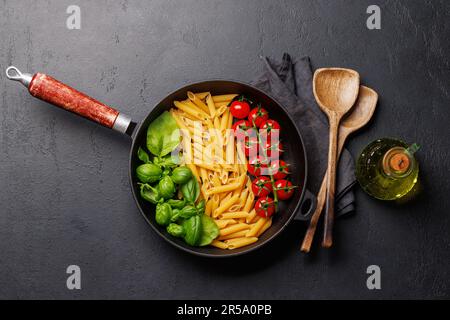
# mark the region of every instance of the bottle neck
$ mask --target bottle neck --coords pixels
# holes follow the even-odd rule
[[[381,166],[383,173],[387,176],[395,179],[404,178],[411,174],[415,165],[415,159],[405,148],[401,147],[394,147],[386,152],[382,160]]]

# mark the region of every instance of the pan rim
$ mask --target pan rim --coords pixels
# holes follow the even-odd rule
[[[142,121],[140,121],[134,130],[132,136],[132,143],[129,156],[129,183],[136,205],[144,219],[159,236],[175,247],[183,251],[197,256],[209,258],[230,258],[244,255],[257,250],[268,244],[280,235],[285,229],[294,219],[304,199],[306,189],[308,174],[308,163],[307,154],[303,138],[299,129],[289,112],[279,101],[264,91],[246,82],[229,79],[219,79],[215,78],[210,80],[206,80],[189,83],[172,91],[166,95],[157,103],[153,106],[151,110]],[[166,235],[150,221],[140,204],[139,205],[138,196],[133,187],[133,183],[132,160],[138,134],[141,130],[146,119],[151,115],[154,110],[163,100],[179,91],[185,90],[189,87],[210,83],[213,82],[228,82],[249,87],[265,95],[281,108],[294,126],[301,143],[303,151],[305,174],[302,191],[299,199],[293,211],[287,221],[272,235],[267,239],[246,250],[239,252],[232,252],[221,255],[217,255],[209,253],[205,253],[197,251],[195,246],[191,248],[183,246],[177,243]]]

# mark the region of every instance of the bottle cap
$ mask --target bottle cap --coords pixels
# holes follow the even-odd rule
[[[408,156],[404,153],[399,152],[392,155],[389,160],[389,166],[395,171],[403,173],[407,171],[410,165],[410,161]]]
[[[384,172],[389,176],[398,177],[404,177],[410,174],[412,168],[412,164],[415,162],[414,158],[405,148],[401,147],[395,147],[386,152],[383,158],[382,164]]]

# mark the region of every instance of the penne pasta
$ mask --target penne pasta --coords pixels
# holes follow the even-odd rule
[[[194,143],[192,146],[194,150],[194,159],[193,163],[196,165],[200,163],[203,163],[202,155],[202,146],[197,143]]]
[[[222,95],[212,96],[212,98],[215,103],[231,101],[233,99],[239,95],[235,94],[225,94],[227,95]]]
[[[182,131],[182,137],[183,155],[183,159],[186,164],[192,164],[193,160],[192,147],[191,141],[188,131],[187,134],[183,128]]]
[[[255,209],[253,209],[246,218],[246,223],[251,223],[255,217],[256,216],[256,212]]]
[[[188,129],[186,125],[181,119],[178,113],[173,109],[171,109],[170,112],[173,117],[174,118],[176,122],[178,127],[181,129],[189,130]]]
[[[215,130],[218,130],[220,127],[220,120],[217,116],[217,110],[216,112],[216,117],[214,117],[213,122]],[[222,144],[221,146],[223,146]]]
[[[253,208],[254,199],[255,197],[252,190],[250,188],[249,193],[244,206],[243,209],[243,211],[250,212],[251,208]]]
[[[213,242],[212,240],[211,246],[216,247],[222,249],[226,249],[228,248],[228,244],[225,243],[221,241],[215,240]]]
[[[232,239],[245,237],[245,235],[247,232],[247,230],[242,230],[228,235],[222,236],[216,239],[221,241],[225,240],[230,240]]]
[[[214,117],[216,112],[216,107],[211,95],[209,93],[206,97],[206,101],[211,117]]]
[[[201,178],[203,184],[205,184],[207,180],[207,170],[204,168],[200,168],[199,170],[199,174]]]
[[[248,196],[249,190],[247,185],[247,189],[246,187],[240,194],[240,198],[239,201],[242,206],[244,206],[246,202],[246,200]]]
[[[207,201],[209,199],[209,195],[206,192],[206,187],[207,187],[206,185],[202,185],[202,188],[201,186],[200,191],[204,200]],[[205,209],[206,211],[206,208]]]
[[[226,109],[221,118],[220,127],[221,128],[219,128],[221,132],[224,132],[227,127],[228,123],[228,119],[230,115],[230,112]]]
[[[218,118],[224,114],[228,109],[226,105],[224,105],[218,108],[216,108],[216,110],[215,117]]]
[[[201,159],[196,159],[195,165],[201,168],[203,168],[212,171],[221,172],[221,171],[220,167],[216,166],[217,165],[212,165],[204,163]]]
[[[258,241],[258,238],[256,237],[246,237],[242,238],[239,238],[230,240],[226,240],[225,242],[228,246],[228,249],[232,250],[249,245]]]
[[[207,120],[205,119],[210,118],[210,115],[208,113],[208,108],[203,103],[203,106],[207,108],[203,109],[203,107],[200,107],[195,104],[189,99],[185,100],[182,102],[185,103],[190,109],[195,110],[201,113],[203,116],[202,120]]]
[[[220,186],[221,184],[220,179],[217,173],[215,172],[210,174],[212,174],[212,177],[210,181],[212,182],[214,187]]]
[[[226,212],[222,213],[220,217],[224,219],[232,219],[247,218],[249,214],[248,212],[241,211],[239,212]]]
[[[181,110],[178,110],[179,114],[181,118],[185,123],[187,126],[188,124],[188,128],[192,126],[189,126],[189,122],[198,121],[199,121],[199,119]]]
[[[225,164],[223,160],[221,161],[223,162],[219,162],[222,169],[227,171],[230,172],[235,172],[237,171],[235,166],[229,165],[230,164]]]
[[[235,204],[228,209],[229,212],[236,212],[240,210],[242,206],[240,205],[242,204],[238,203],[236,204]]]
[[[237,146],[236,150],[238,161],[239,164],[243,164],[245,165],[247,164],[247,160],[244,151],[243,144],[241,142],[237,142]],[[246,166],[245,167],[246,169]]]
[[[215,195],[213,195],[211,199],[212,203],[211,208],[211,212],[213,212],[218,208],[219,204],[219,197],[216,193]]]
[[[213,216],[215,217],[219,216],[223,213],[239,200],[239,195],[236,195],[231,197],[225,201],[213,212]]]
[[[226,185],[228,181],[229,176],[227,171],[221,171],[220,176],[220,180],[222,183],[222,184]]]
[[[242,174],[237,180],[239,184],[239,188],[242,188],[245,183],[246,183],[247,179],[248,178],[246,174]]]
[[[230,112],[230,115],[228,119],[227,127],[225,128],[229,129],[232,129],[233,122],[233,118]],[[234,135],[233,136],[234,138]]]
[[[241,186],[239,182],[237,182],[235,183],[224,185],[214,187],[208,190],[208,194],[215,194],[227,192],[233,191]]]
[[[225,133],[226,156],[226,163],[230,165],[234,163],[235,162],[236,154],[235,146],[234,141],[234,136],[232,130],[228,130],[228,128]]]
[[[191,170],[193,174],[200,183],[200,178],[199,174],[195,165],[191,163],[186,163],[186,166]]]
[[[192,116],[198,120],[202,120],[207,118],[208,116],[202,112],[202,111],[197,108],[194,108],[186,103],[178,101],[174,101],[174,105],[179,109]]]
[[[213,203],[210,199],[209,201],[205,199],[206,203],[205,208],[205,213],[207,216],[211,216],[212,214],[212,207]],[[217,225],[217,222],[216,223]]]
[[[248,237],[252,237],[256,236],[259,231],[265,223],[268,220],[265,218],[261,218],[257,223],[253,225],[246,235]]]
[[[252,224],[257,222],[261,219],[263,219],[261,216],[257,215],[250,221],[251,224],[252,222]]]
[[[222,193],[218,195],[219,197],[219,207],[221,203],[227,201],[231,198],[232,194],[231,192],[229,193]]]
[[[209,109],[206,104],[193,93],[189,91],[188,90],[187,94],[190,101],[196,106],[203,111],[208,114],[209,113]],[[212,116],[211,114],[208,115]]]
[[[271,227],[272,223],[272,218],[271,218],[266,221],[266,222],[261,228],[258,232],[257,235],[257,237],[260,237],[267,229]]]
[[[205,99],[209,94],[210,96],[210,92],[202,92],[200,93],[195,93],[195,94],[198,98],[202,100]]]
[[[214,126],[214,125],[211,119],[206,119],[205,122],[206,122],[206,126],[207,126],[210,133],[215,129]],[[213,134],[210,135],[213,136]]]
[[[247,224],[243,223],[239,223],[234,225],[221,229],[219,234],[221,235],[219,236],[225,236],[239,231],[248,229],[251,227]]]
[[[215,194],[233,191],[240,187],[240,183],[239,182],[235,182],[235,183],[228,184],[223,186],[222,185],[216,186],[208,190],[208,193],[211,194]]]
[[[223,151],[222,149],[225,144],[224,145],[224,140],[222,135],[220,131],[215,128],[211,130],[210,134],[215,137],[215,141],[214,150],[216,151],[220,151],[218,154],[218,156],[222,157]],[[214,125],[215,127],[215,124]]]
[[[230,225],[238,224],[237,223],[237,221],[233,219],[221,219],[219,220],[215,220],[216,223],[220,230]]]

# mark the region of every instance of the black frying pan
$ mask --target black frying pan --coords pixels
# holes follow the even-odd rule
[[[307,159],[303,141],[300,132],[284,107],[264,92],[250,85],[234,81],[216,80],[197,83],[186,86],[173,92],[156,105],[139,125],[127,116],[46,75],[38,73],[33,75],[22,73],[15,67],[10,67],[5,71],[9,79],[18,81],[25,85],[33,96],[125,134],[129,135],[132,139],[132,145],[129,164],[129,176],[134,198],[141,213],[150,226],[163,238],[176,247],[193,254],[209,257],[229,257],[247,253],[263,246],[278,235],[296,215],[302,220],[308,221],[315,205],[315,198],[306,190],[307,168]],[[263,234],[257,242],[251,245],[231,251],[210,247],[190,247],[182,240],[171,236],[155,222],[154,206],[140,198],[135,171],[140,162],[137,156],[137,149],[146,145],[147,126],[164,111],[169,110],[173,105],[173,100],[184,100],[188,91],[197,92],[210,92],[214,95],[218,95],[232,93],[243,94],[260,103],[268,110],[270,117],[278,121],[282,126],[281,137],[285,151],[283,155],[283,160],[290,164],[292,174],[290,178],[293,184],[299,186],[293,197],[289,200],[280,202],[280,211],[274,215],[272,226]]]

